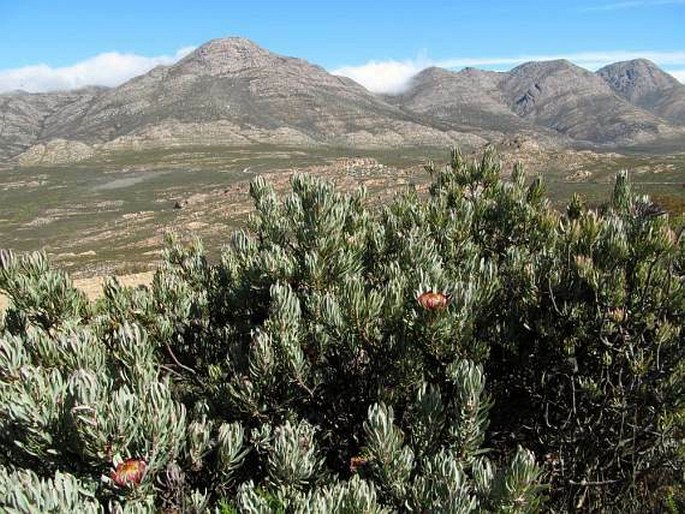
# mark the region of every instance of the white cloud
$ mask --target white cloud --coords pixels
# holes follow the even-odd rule
[[[361,84],[369,90],[375,93],[385,93],[394,94],[401,93],[407,86],[410,79],[418,72],[433,64],[426,57],[401,61],[390,60],[386,61],[372,61],[359,66],[343,66],[332,71],[332,74],[346,76]]]
[[[422,69],[432,66],[450,69],[459,69],[465,67],[478,67],[503,71],[526,62],[566,59],[584,68],[594,71],[610,63],[641,58],[648,59],[667,70],[685,65],[685,51],[630,51],[618,50],[616,51],[581,52],[566,54],[536,54],[509,56],[475,58],[469,57],[460,57],[438,60],[434,60],[424,57],[414,60],[397,61],[393,60],[383,61],[373,61],[357,66],[344,66],[333,70],[332,73],[349,77],[376,93],[396,93],[406,89],[411,78]],[[675,71],[673,75],[683,82],[682,71]]]
[[[62,67],[53,67],[43,64],[13,69],[0,70],[0,92],[20,89],[30,92],[40,92],[71,89],[92,85],[109,86],[116,86],[135,76],[146,72],[158,65],[167,65],[175,62],[192,51],[195,47],[185,47],[180,49],[173,55],[165,55],[149,57],[139,55],[114,52],[103,53],[70,66]]]
[[[565,59],[585,68],[595,70],[607,64],[615,62],[643,58],[651,60],[661,66],[678,65],[685,65],[685,51],[660,52],[656,51],[629,51],[619,50],[617,51],[581,52],[565,54],[534,54],[514,56],[482,58],[456,58],[439,61],[437,65],[442,67],[453,68],[468,66],[480,66],[493,67],[502,69],[508,66],[514,66],[530,61],[539,61]]]
[[[673,71],[669,71],[670,74],[682,83],[685,84],[685,70],[677,70]]]
[[[489,69],[504,70],[525,62],[564,59],[590,70],[595,70],[609,63],[640,58],[650,59],[665,69],[680,81],[685,83],[685,51],[656,52],[652,51],[619,51],[585,52],[565,54],[533,54],[513,56],[477,57],[460,57],[438,60],[433,60],[424,55],[412,59],[402,60],[371,61],[361,65],[344,66],[334,69],[332,73],[349,77],[376,93],[398,93],[404,90],[413,76],[426,67],[435,66],[451,69],[458,69],[469,66]],[[195,47],[186,47],[178,50],[175,54],[149,57],[115,52],[103,53],[70,66],[62,67],[53,67],[43,64],[14,69],[0,70],[0,92],[20,89],[31,92],[38,92],[70,89],[93,85],[116,86],[161,64],[165,65],[172,64],[192,51]]]
[[[678,5],[685,4],[685,0],[633,0],[629,1],[617,2],[584,8],[583,11],[611,11],[634,8],[651,7],[659,6]]]

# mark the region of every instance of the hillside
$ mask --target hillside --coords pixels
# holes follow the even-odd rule
[[[441,138],[441,134],[432,128],[418,124],[409,116],[380,100],[355,82],[335,76],[303,60],[276,55],[241,37],[210,41],[171,67],[160,67],[98,97],[90,106],[87,114],[76,124],[64,127],[64,137],[94,143],[127,144],[130,140],[148,142],[152,140],[197,143],[212,141],[223,144],[276,143],[301,145],[322,144],[376,146],[411,141],[419,143]]]

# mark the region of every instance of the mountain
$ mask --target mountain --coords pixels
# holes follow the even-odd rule
[[[597,73],[609,86],[614,92],[632,104],[665,119],[678,124],[685,124],[685,86],[676,79],[659,68],[651,61],[644,59],[638,59],[611,64],[600,69]]]
[[[60,133],[63,120],[79,116],[95,98],[105,90],[104,88],[87,88],[73,91],[35,94],[30,94],[22,91],[0,94],[0,162],[18,154],[40,141],[53,139],[56,135]]]
[[[629,143],[648,140],[669,133],[668,124],[654,115],[636,107],[614,93],[602,78],[565,60],[525,63],[513,69],[500,81],[499,86],[511,110],[524,119],[555,130],[578,140],[596,143]]]
[[[556,139],[597,144],[629,144],[673,135],[674,129],[668,121],[626,100],[613,91],[603,78],[564,60],[525,63],[505,73],[482,71],[467,68],[457,73],[437,68],[429,68],[417,74],[411,82],[407,91],[388,100],[406,112],[416,114],[445,126],[461,130],[483,129],[502,132],[532,135],[538,138]]]
[[[434,121],[441,122],[448,126],[456,126],[472,130],[480,128],[502,131],[530,128],[530,124],[520,118],[506,106],[504,97],[498,88],[498,84],[502,77],[501,73],[480,70],[468,68],[456,73],[436,67],[432,67],[423,70],[414,76],[405,92],[394,97],[388,97],[389,101],[412,113],[420,114]]]
[[[161,66],[93,99],[83,116],[71,119],[61,126],[60,137],[113,147],[133,147],[158,144],[235,144],[268,143],[311,145],[320,144],[374,146],[391,146],[407,141],[426,143],[433,139],[447,143],[449,136],[436,129],[416,122],[413,117],[386,103],[353,81],[329,74],[322,68],[299,59],[274,54],[243,38],[228,38],[210,41],[172,66]]]
[[[455,73],[435,66],[419,72],[411,81],[407,90],[399,95],[386,97],[387,101],[402,108],[406,112],[421,116],[428,123],[442,127],[469,132],[486,132],[490,139],[499,139],[513,134],[529,136],[550,144],[561,142],[567,142],[561,134],[538,125],[517,115],[509,106],[505,96],[499,85],[508,74],[504,73],[467,68]]]
[[[466,69],[457,73],[429,67],[417,75],[403,94],[392,96],[375,95],[349,78],[336,76],[301,59],[277,55],[241,37],[212,40],[171,66],[160,66],[115,88],[88,88],[76,91],[35,94],[16,92],[0,95],[0,161],[32,165],[74,161],[109,152],[198,145],[238,145],[271,144],[298,146],[328,145],[355,148],[414,146],[479,145],[521,135],[552,146],[576,144],[627,145],[667,137],[684,137],[685,128],[676,126],[682,112],[682,90],[654,66],[620,63],[595,75],[566,61],[527,63],[505,73]]]

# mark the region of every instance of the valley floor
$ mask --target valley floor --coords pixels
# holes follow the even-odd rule
[[[423,167],[431,159],[439,164],[449,157],[448,149],[426,149],[377,151],[323,150],[254,147],[249,149],[229,148],[179,149],[124,155],[105,161],[95,161],[57,168],[20,168],[0,171],[0,238],[2,245],[21,252],[45,249],[53,262],[73,273],[88,290],[91,278],[110,274],[139,277],[152,270],[159,261],[165,232],[174,231],[184,238],[198,236],[203,240],[210,256],[215,255],[234,229],[245,224],[253,205],[248,193],[250,179],[259,174],[266,175],[279,191],[287,191],[289,178],[299,171],[328,178],[347,191],[363,184],[369,191],[370,201],[381,202],[411,187],[425,192],[429,178]],[[685,212],[685,153],[671,153],[658,155],[606,153],[567,150],[555,152],[544,151],[530,143],[513,142],[501,148],[504,173],[509,174],[515,161],[524,162],[530,178],[541,173],[553,200],[561,206],[577,190],[590,203],[600,203],[608,197],[615,173],[621,169],[628,169],[638,191],[649,195],[673,212]]]

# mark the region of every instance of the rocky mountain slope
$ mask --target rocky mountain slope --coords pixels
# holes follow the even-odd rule
[[[525,63],[508,72],[499,85],[511,109],[522,118],[555,130],[578,140],[600,143],[619,143],[626,144],[647,140],[669,133],[668,124],[654,115],[637,108],[615,94],[602,78],[565,60]]]
[[[448,139],[437,130],[417,123],[411,116],[384,102],[353,81],[335,76],[303,60],[275,55],[245,39],[231,38],[211,41],[172,66],[158,68],[100,96],[91,103],[87,113],[78,122],[65,125],[62,136],[91,143],[107,143],[111,146],[170,140],[187,143],[215,142],[225,144],[274,143],[307,145],[318,144],[377,146],[398,144],[406,140],[418,143],[430,142],[431,138]]]
[[[48,141],[61,138],[63,120],[79,118],[93,100],[104,91],[104,88],[88,88],[74,91],[36,94],[20,92],[0,94],[0,162],[15,156],[36,144],[42,141]]]
[[[674,118],[660,117],[669,109],[674,112],[678,109],[679,98],[674,93],[661,101],[662,112],[626,99],[612,88],[611,83],[603,74],[595,74],[564,60],[525,63],[505,73],[466,69],[457,73],[437,68],[424,69],[412,80],[408,91],[389,100],[409,112],[423,115],[452,127],[498,128],[507,133],[536,133],[538,138],[553,134],[568,137],[567,141],[606,145],[626,145],[661,138],[669,138],[685,134],[674,125]],[[666,89],[659,84],[652,88],[656,97],[665,93]],[[676,80],[659,70],[661,74],[678,84]],[[673,84],[662,81],[671,89]]]
[[[0,95],[0,160],[29,165],[75,161],[105,152],[191,145],[235,145],[272,144],[301,146],[324,145],[366,148],[410,145],[441,146],[453,143],[469,146],[513,136],[527,136],[549,145],[567,145],[579,141],[597,144],[628,144],[685,133],[685,128],[676,127],[681,114],[679,89],[662,77],[645,87],[644,80],[625,81],[623,68],[607,69],[596,75],[564,61],[524,64],[505,74],[469,69],[456,73],[431,67],[416,76],[405,93],[391,97],[374,95],[350,79],[335,76],[304,60],[276,55],[241,37],[212,40],[172,66],[160,66],[113,89],[93,88],[78,91],[38,94],[12,93]],[[668,89],[674,93],[664,101],[654,92]]]
[[[514,130],[531,128],[531,124],[520,118],[506,106],[504,97],[498,86],[504,74],[468,68],[456,73],[441,68],[431,67],[420,72],[413,78],[407,91],[394,97],[387,97],[388,101],[410,112],[420,114],[435,122],[440,122],[447,126],[457,126],[472,130],[482,128],[500,131]]]
[[[406,112],[419,115],[428,123],[442,127],[468,132],[488,131],[489,140],[498,140],[511,135],[530,137],[547,144],[572,143],[565,135],[534,123],[516,114],[510,107],[504,93],[498,85],[508,76],[504,73],[467,68],[458,72],[453,72],[440,68],[432,67],[419,72],[412,80],[407,91],[399,95],[386,97],[387,101],[401,108]]]
[[[632,104],[665,119],[678,124],[685,124],[685,86],[673,77],[662,70],[651,61],[644,59],[638,59],[611,64],[601,69],[596,73],[604,79],[614,92]]]

